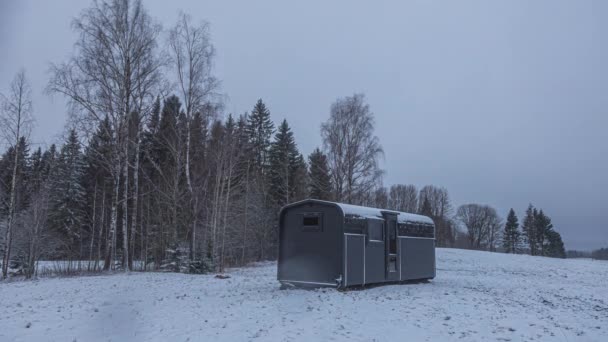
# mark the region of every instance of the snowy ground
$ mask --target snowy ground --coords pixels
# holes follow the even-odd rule
[[[0,341],[317,341],[338,340],[361,341],[443,341],[450,340],[473,341],[608,341],[608,262],[585,260],[561,260],[536,257],[455,250],[437,249],[438,265],[437,278],[428,284],[388,285],[359,291],[339,292],[333,289],[317,290],[280,290],[275,278],[276,265],[272,263],[230,271],[230,279],[218,279],[208,276],[160,273],[138,273],[70,278],[59,278],[0,284]]]

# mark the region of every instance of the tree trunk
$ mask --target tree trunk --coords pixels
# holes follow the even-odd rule
[[[139,175],[140,153],[140,133],[139,124],[138,124],[136,136],[134,171],[133,174],[133,184],[134,188],[133,193],[133,199],[132,206],[133,210],[132,214],[131,231],[131,242],[130,246],[131,250],[129,262],[129,269],[133,269],[133,258],[135,255],[135,241],[137,222],[138,208],[139,186]]]
[[[119,199],[120,179],[120,160],[118,159],[114,166],[114,175],[113,180],[114,184],[113,195],[111,210],[110,235],[110,240],[106,246],[106,261],[104,264],[104,270],[109,270],[110,268],[114,269],[113,263],[115,259],[116,255],[116,236],[118,216],[118,212],[117,208]]]
[[[97,181],[95,182],[94,193],[93,212],[92,217],[91,234],[90,238],[89,255],[89,259],[87,267],[87,271],[91,271],[91,263],[93,259],[93,252],[95,236],[96,216],[96,206],[97,192],[97,188],[98,182]]]
[[[14,222],[16,199],[16,195],[15,193],[16,189],[17,175],[19,158],[19,141],[20,129],[18,124],[16,135],[17,137],[14,150],[15,155],[12,175],[11,186],[11,192],[9,206],[9,210],[6,234],[5,235],[5,249],[3,258],[2,269],[2,275],[3,279],[6,279],[8,274],[8,268],[10,260],[12,243],[12,231]]]
[[[106,215],[105,208],[106,192],[105,181],[104,179],[102,197],[101,220],[98,238],[97,255],[94,265],[94,270],[98,270],[99,266],[99,262],[101,259],[101,247],[104,229],[105,223],[105,219]],[[106,240],[106,245],[107,243],[107,238]]]
[[[129,184],[129,164],[128,145],[128,141],[125,136],[123,173],[124,185],[124,190],[122,203],[123,215],[122,225],[123,245],[123,255],[122,262],[123,270],[126,272],[130,271],[129,264],[129,250],[128,227],[128,206]]]

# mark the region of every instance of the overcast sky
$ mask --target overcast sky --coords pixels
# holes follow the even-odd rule
[[[608,246],[608,2],[603,0],[415,1],[240,1],[144,1],[151,14],[168,27],[175,21],[180,8],[198,20],[209,20],[217,52],[216,72],[228,97],[226,111],[239,114],[251,109],[258,97],[266,101],[276,123],[286,117],[293,129],[300,149],[306,154],[321,144],[318,125],[328,117],[330,104],[337,98],[363,91],[376,117],[376,132],[385,150],[385,184],[411,183],[420,187],[428,183],[447,187],[456,206],[473,202],[493,205],[504,218],[512,206],[521,218],[529,202],[546,211],[563,237],[567,249],[588,249]],[[5,92],[16,71],[23,66],[34,89],[34,104],[37,126],[32,138],[35,143],[50,144],[64,130],[66,109],[63,98],[44,95],[49,62],[60,62],[70,55],[75,38],[69,23],[90,2],[81,0],[47,1],[0,0],[0,92]]]

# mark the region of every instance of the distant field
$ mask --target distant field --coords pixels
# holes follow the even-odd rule
[[[337,340],[360,341],[447,341],[608,341],[608,262],[579,259],[566,260],[448,249],[438,249],[437,278],[427,284],[389,285],[358,291],[339,292],[333,289],[311,290],[280,290],[276,277],[276,264],[268,263],[228,271],[230,279],[217,279],[210,275],[203,276],[167,273],[134,273],[84,277],[58,278],[0,284],[0,341],[249,341],[318,341]]]

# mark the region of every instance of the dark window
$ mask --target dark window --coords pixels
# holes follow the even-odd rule
[[[317,217],[306,217],[306,215],[303,219],[303,225],[306,226],[318,226],[319,224],[319,218]]]
[[[305,231],[321,231],[322,229],[322,214],[320,213],[304,213],[302,219],[302,230]]]

